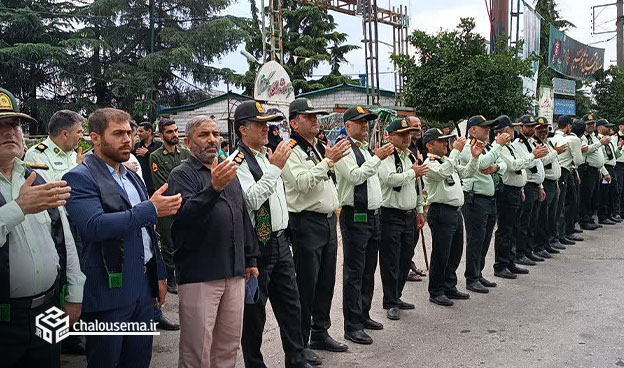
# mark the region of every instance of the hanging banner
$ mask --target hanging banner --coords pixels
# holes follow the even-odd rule
[[[576,96],[576,85],[575,81],[566,79],[557,78],[553,78],[552,81],[554,89],[554,93],[559,95],[572,96]]]
[[[598,70],[603,68],[604,62],[604,49],[596,48],[583,44],[571,38],[551,25],[550,27],[549,50],[549,59],[548,66],[554,70],[571,78],[583,80],[591,79],[593,74]]]
[[[525,3],[523,1],[524,9],[523,15],[524,19],[523,40],[524,40],[522,56],[525,60],[534,55],[539,55],[540,45],[541,16],[533,9]],[[523,94],[535,101],[538,81],[539,63],[537,60],[531,61],[532,71],[532,75],[528,77],[522,77],[523,83]]]
[[[502,35],[509,36],[509,31],[508,29],[509,25],[509,16],[510,12],[509,7],[509,0],[492,0],[493,31],[493,35],[496,40]]]
[[[554,116],[554,93],[553,88],[547,87],[540,87],[539,91],[538,110],[538,116],[545,117],[552,125]]]
[[[554,115],[568,115],[572,116],[576,115],[576,102],[575,100],[555,98],[554,101]]]
[[[294,100],[294,89],[290,79],[285,69],[276,61],[269,61],[261,67],[255,80],[254,91],[254,99],[270,105],[287,105]]]

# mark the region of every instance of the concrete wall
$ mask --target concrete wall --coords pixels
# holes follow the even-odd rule
[[[336,105],[365,105],[367,104],[365,92],[353,91],[344,91],[345,90],[321,96],[314,96],[309,98],[316,109],[317,108],[324,109],[332,111]],[[380,97],[380,106],[394,106],[395,102],[395,98],[385,97]]]

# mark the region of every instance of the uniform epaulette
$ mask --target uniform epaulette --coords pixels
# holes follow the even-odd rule
[[[436,158],[432,157],[429,157],[429,160],[432,161],[436,161]]]
[[[38,144],[35,148],[37,150],[43,153],[48,147],[48,146],[42,143]]]
[[[237,165],[241,165],[245,159],[245,156],[243,152],[239,152],[233,160]]]
[[[290,145],[288,146],[292,149],[294,149],[294,148],[297,144],[297,142],[293,139],[291,139],[288,144]]]
[[[45,163],[41,163],[25,162],[25,165],[30,168],[33,169],[45,170],[49,170],[49,167]]]

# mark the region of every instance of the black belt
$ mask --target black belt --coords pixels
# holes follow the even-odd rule
[[[504,183],[504,188],[508,190],[521,191],[522,189],[522,187],[518,187],[505,184]]]
[[[524,185],[527,186],[534,186],[539,187],[540,184],[535,183],[531,182],[528,182]]]
[[[461,209],[461,207],[454,206],[446,204],[433,202],[435,203],[433,203],[430,204],[430,208],[433,207],[437,207],[446,208],[457,211],[458,213]]]
[[[50,301],[57,295],[55,287],[57,285],[53,285],[50,289],[42,293],[35,296],[11,299],[10,302],[11,308],[20,309],[34,309],[46,304]]]
[[[614,167],[615,169],[615,165],[613,165],[605,164],[605,167],[609,167],[613,169]]]
[[[550,179],[546,179],[545,177],[544,182],[557,183],[557,180]]]
[[[493,196],[488,196],[483,194],[473,193],[473,196],[476,198],[481,198],[489,200],[493,200],[496,198]]]
[[[285,230],[278,230],[280,231],[272,232],[271,237],[274,238],[278,238],[284,235]]]
[[[376,210],[368,210],[365,212],[369,215],[378,215],[379,213],[379,209],[374,209]],[[343,206],[342,208],[344,212],[345,210],[354,212],[355,211],[354,207],[350,206]]]
[[[382,214],[387,212],[387,213],[400,217],[407,217],[412,215],[416,213],[416,210],[412,209],[413,210],[404,210],[386,207],[382,207],[381,210]]]
[[[307,215],[315,217],[331,218],[336,213],[332,212],[328,214],[305,210],[298,213],[291,212],[292,215]]]

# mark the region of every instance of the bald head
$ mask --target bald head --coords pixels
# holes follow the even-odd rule
[[[418,140],[422,138],[422,125],[421,121],[418,117],[414,116],[411,116],[407,118],[410,123],[411,127],[413,127],[417,129],[411,132],[412,141],[414,144]]]

